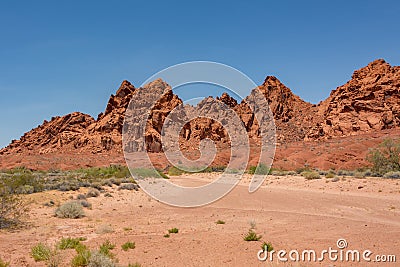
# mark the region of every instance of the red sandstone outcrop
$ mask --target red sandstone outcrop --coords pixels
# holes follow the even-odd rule
[[[258,87],[268,102],[274,116],[278,143],[285,144],[302,141],[324,140],[333,138],[357,135],[400,127],[400,66],[392,67],[383,60],[377,60],[354,72],[351,79],[345,84],[332,91],[328,98],[316,105],[304,101],[293,93],[275,77],[269,76],[265,79],[264,83]],[[141,88],[136,88],[127,81],[123,81],[116,94],[111,96],[104,112],[99,114],[97,121],[88,115],[76,112],[60,117],[53,118],[25,134],[18,140],[13,140],[9,146],[0,150],[0,154],[5,155],[19,154],[24,155],[59,153],[122,153],[122,139],[121,134],[126,110],[132,98],[139,90],[143,90],[150,98],[156,90],[164,92],[162,96],[153,107],[147,125],[145,137],[145,150],[152,152],[162,152],[161,139],[161,132],[164,121],[170,112],[183,102],[172,91],[168,84],[159,79]],[[229,137],[225,129],[220,123],[210,119],[198,118],[187,123],[180,133],[181,138],[180,147],[187,150],[196,149],[200,140],[209,138],[216,142],[218,146],[225,146],[229,144]],[[216,99],[235,111],[238,116],[243,123],[250,138],[256,142],[259,134],[258,125],[249,107],[243,102],[239,103],[234,99],[225,93]],[[198,106],[192,108],[204,111],[216,109],[215,99],[204,99]],[[138,149],[133,143],[131,149]]]

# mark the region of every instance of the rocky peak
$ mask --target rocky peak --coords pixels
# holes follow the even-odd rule
[[[99,118],[108,114],[117,109],[121,108],[126,109],[127,105],[128,105],[133,93],[134,93],[136,89],[135,88],[129,81],[125,80],[121,83],[121,84],[115,95],[111,95],[105,110],[104,114],[99,115]]]
[[[227,93],[225,92],[220,96],[222,97],[217,97],[216,99],[222,102],[228,106],[229,107],[233,108],[237,106],[238,104],[236,100]]]

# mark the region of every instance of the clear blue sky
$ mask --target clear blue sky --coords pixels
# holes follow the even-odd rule
[[[7,145],[11,139],[17,139],[25,132],[54,116],[80,111],[96,116],[104,109],[110,94],[114,93],[122,80],[127,79],[138,86],[151,75],[170,65],[193,60],[209,60],[228,64],[244,72],[259,85],[267,75],[274,75],[305,100],[316,103],[328,96],[331,90],[347,81],[354,70],[377,58],[383,58],[393,65],[400,65],[400,37],[399,24],[400,4],[395,1],[250,1],[186,1],[1,1],[0,9],[0,147]]]

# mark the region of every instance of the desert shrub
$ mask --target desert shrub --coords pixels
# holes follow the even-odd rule
[[[266,165],[261,163],[257,166],[250,166],[248,170],[249,175],[250,174],[265,175],[266,175],[271,173],[271,169]]]
[[[162,237],[169,238],[170,236],[170,234],[166,234]]]
[[[289,171],[288,170],[287,175],[292,176],[299,174],[295,171]]]
[[[49,267],[59,267],[62,261],[62,257],[56,247],[54,250],[53,248],[50,252],[49,258],[46,261],[46,266]]]
[[[395,179],[400,178],[400,171],[393,171],[389,172],[383,175],[385,176],[382,177],[387,178],[393,178]]]
[[[100,253],[110,258],[113,258],[114,256],[111,252],[116,246],[117,245],[113,244],[108,240],[107,240],[102,244],[100,245],[99,250]]]
[[[115,263],[113,262],[111,258],[108,257],[100,252],[92,252],[89,259],[88,267],[115,267]]]
[[[356,178],[360,178],[358,179],[362,178],[365,178],[366,176],[365,172],[361,171],[356,171],[355,173],[354,171],[354,177]]]
[[[177,167],[173,166],[172,167],[168,169],[168,175],[173,176],[179,176],[183,174],[184,172],[185,174],[185,171]]]
[[[40,243],[31,248],[31,255],[35,261],[45,261],[50,259],[51,252],[51,248],[46,245],[42,243]]]
[[[78,201],[81,206],[86,208],[90,209],[92,208],[92,204],[90,203],[86,200],[80,200]]]
[[[0,267],[9,267],[10,265],[10,263],[8,262],[3,261],[0,257]]]
[[[250,229],[247,234],[244,238],[245,241],[259,241],[262,237],[261,235],[257,235],[254,231],[255,230]]]
[[[98,189],[94,188],[90,188],[86,194],[87,199],[88,198],[92,197],[96,197],[100,196],[100,191]]]
[[[373,171],[382,174],[392,171],[400,171],[400,140],[395,140],[388,138],[383,141],[377,148],[370,150],[367,156],[367,160],[373,165]]]
[[[0,176],[0,229],[12,227],[16,226],[21,223],[22,216],[26,213],[28,209],[26,204],[18,193],[18,189],[20,185],[14,181],[12,176],[8,176],[4,177]]]
[[[138,191],[139,189],[137,184],[131,183],[125,183],[121,184],[118,188],[118,190],[133,190]]]
[[[319,173],[314,171],[304,171],[300,174],[308,180],[315,179],[319,179],[321,178]]]
[[[110,233],[114,232],[114,230],[111,225],[105,224],[104,225],[100,225],[96,231],[97,234],[103,234]]]
[[[86,199],[86,195],[82,194],[78,194],[77,197],[78,200],[85,200]]]
[[[128,251],[130,249],[134,249],[135,247],[135,242],[128,242],[124,243],[121,247],[124,251]]]
[[[325,175],[325,179],[326,178],[330,179],[328,178],[334,178],[336,176],[334,172],[329,171],[329,173],[328,171]]]
[[[273,247],[271,243],[269,242],[263,242],[262,247],[261,245],[262,250],[265,250],[263,251],[269,252],[273,251]]]
[[[105,179],[115,177],[115,178],[119,178],[130,177],[130,173],[128,168],[125,166],[116,165],[112,165],[108,167],[97,167],[82,169],[78,170],[79,173],[83,175],[83,178],[88,179]]]
[[[131,264],[130,262],[127,267],[141,267],[141,264],[137,263]]]
[[[135,169],[131,169],[131,171],[134,177],[145,178],[168,178],[164,173],[158,170],[151,168],[133,168]]]
[[[67,237],[69,238],[62,238],[58,243],[57,247],[62,250],[69,249],[76,249],[81,243],[79,242],[86,240],[86,238],[73,238]]]
[[[43,182],[40,176],[34,173],[30,170],[23,167],[19,167],[21,168],[17,168],[13,169],[8,172],[9,176],[11,179],[10,185],[14,188],[17,193],[25,194],[29,194],[43,191]]]
[[[103,186],[107,186],[112,187],[113,185],[113,183],[111,179],[107,179],[101,182],[102,187]]]
[[[354,176],[355,172],[354,171],[346,170],[338,170],[337,174],[340,176]]]
[[[56,209],[55,214],[57,217],[62,218],[68,218],[75,219],[80,218],[85,216],[83,209],[81,204],[75,201],[70,201],[63,204],[59,207]]]
[[[217,220],[216,223],[217,224],[225,224],[225,221],[221,220]]]
[[[91,258],[91,253],[85,246],[83,250],[83,247],[81,250],[77,251],[79,253],[72,259],[71,263],[71,266],[74,267],[88,266],[90,258]]]
[[[175,234],[179,232],[179,229],[177,228],[171,228],[173,229],[169,229],[168,231],[170,234],[173,233]]]
[[[285,176],[289,173],[287,171],[279,170],[272,170],[271,173],[272,175],[277,176]]]

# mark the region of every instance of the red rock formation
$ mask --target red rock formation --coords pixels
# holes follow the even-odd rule
[[[392,67],[382,59],[372,62],[363,68],[354,72],[352,79],[345,84],[332,91],[329,97],[319,105],[318,110],[321,115],[324,119],[321,123],[321,129],[323,136],[328,138],[342,136],[354,135],[361,132],[367,132],[373,130],[378,130],[394,128],[400,126],[400,66]]]
[[[378,131],[386,131],[400,126],[400,67],[392,67],[383,60],[376,60],[365,67],[355,71],[351,79],[345,84],[332,91],[328,98],[316,105],[305,102],[293,93],[275,77],[269,76],[265,79],[264,83],[258,87],[267,100],[274,115],[278,142],[283,145],[295,142],[308,141],[318,141],[335,138],[365,134]],[[8,146],[0,151],[0,155],[33,155],[80,153],[122,155],[122,141],[121,134],[126,110],[131,99],[138,90],[144,90],[150,96],[154,90],[160,90],[164,93],[154,106],[147,125],[145,137],[146,145],[145,149],[151,152],[158,152],[162,150],[160,133],[166,116],[182,102],[165,82],[157,80],[141,88],[137,89],[127,81],[123,81],[115,95],[111,95],[104,113],[99,114],[97,121],[88,115],[77,112],[72,113],[62,117],[56,117],[25,134],[19,140],[15,140]],[[200,140],[207,138],[214,140],[218,146],[229,146],[229,139],[227,133],[220,123],[209,119],[199,118],[187,123],[181,133],[180,147],[187,150],[196,150]],[[242,121],[251,139],[257,142],[258,134],[258,125],[249,107],[244,102],[240,103],[225,93],[220,97],[215,98],[235,111]],[[204,99],[196,108],[200,110],[209,109],[215,109],[216,105],[211,99]]]

